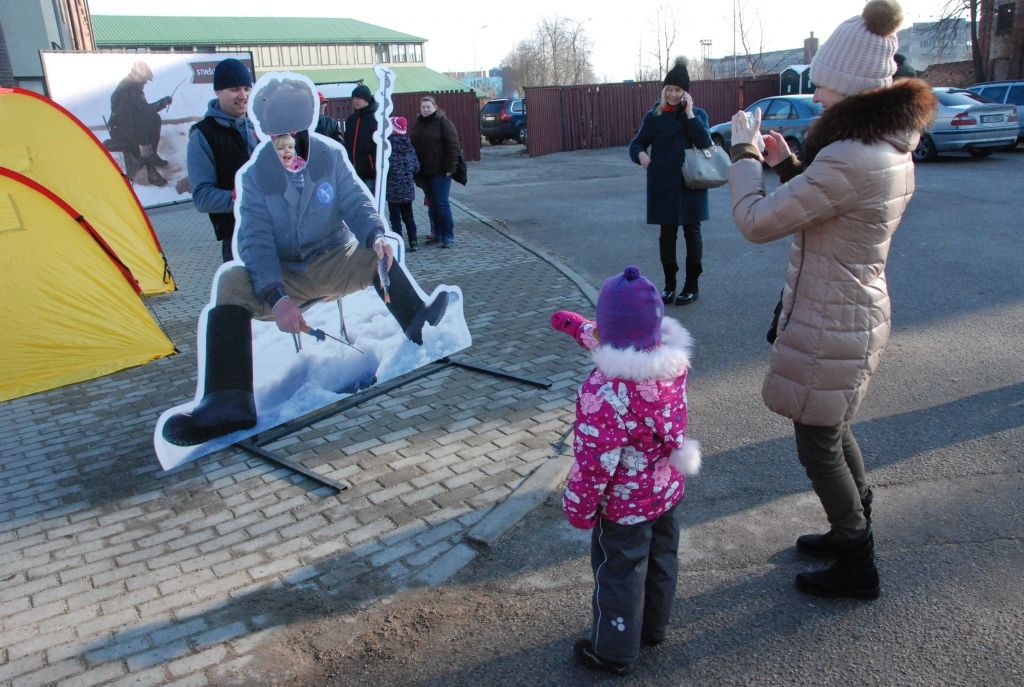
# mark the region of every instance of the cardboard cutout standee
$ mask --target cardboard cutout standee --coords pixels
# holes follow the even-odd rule
[[[198,379],[195,400],[163,412],[155,428],[154,445],[161,464],[166,470],[328,405],[358,391],[391,379],[468,347],[472,342],[462,311],[462,295],[459,287],[440,285],[428,297],[394,256],[401,240],[387,229],[366,186],[359,180],[341,145],[314,132],[318,111],[316,89],[306,77],[292,73],[268,73],[256,82],[250,100],[251,116],[261,141],[248,163],[237,172],[235,259],[219,268],[213,280],[210,301],[201,313],[198,330]],[[338,318],[344,300],[344,322]]]

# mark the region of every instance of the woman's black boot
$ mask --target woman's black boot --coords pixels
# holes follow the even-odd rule
[[[879,575],[874,561],[874,549],[872,530],[866,529],[860,538],[849,540],[836,540],[837,559],[829,568],[809,573],[801,573],[796,576],[796,585],[799,591],[816,596],[830,598],[843,597],[868,600],[877,599],[880,593]]]
[[[698,278],[702,272],[702,266],[700,262],[694,262],[686,261],[686,276],[682,290],[675,301],[675,305],[687,305],[697,300],[699,296]]]

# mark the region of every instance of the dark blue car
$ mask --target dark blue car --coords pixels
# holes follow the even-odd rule
[[[499,145],[509,138],[525,145],[527,138],[527,128],[525,100],[521,98],[492,100],[484,105],[480,113],[481,134],[493,145]]]

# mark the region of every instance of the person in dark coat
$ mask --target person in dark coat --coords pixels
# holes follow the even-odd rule
[[[690,84],[686,57],[679,57],[665,77],[661,100],[654,109],[645,115],[638,132],[629,145],[629,153],[632,160],[647,170],[647,224],[660,225],[659,252],[664,274],[664,290],[660,294],[665,304],[688,305],[698,299],[698,278],[702,271],[702,251],[701,222],[709,219],[707,190],[691,189],[685,186],[682,173],[685,151],[691,147],[704,148],[712,146],[706,111],[695,107],[689,90]],[[678,265],[676,257],[676,245],[679,225],[683,226],[686,249],[684,285],[680,293],[676,295]]]
[[[159,112],[169,106],[173,100],[167,95],[151,103],[147,101],[144,91],[145,84],[153,80],[153,74],[146,62],[133,63],[130,73],[120,82],[110,97],[111,114],[108,126],[110,133],[109,149],[122,152],[125,158],[126,174],[130,179],[142,168],[146,168],[148,184],[155,186],[165,186],[167,182],[156,168],[168,165],[168,161],[159,157],[157,153],[162,123]]]
[[[428,95],[420,99],[420,113],[410,135],[421,165],[419,180],[429,204],[429,216],[431,224],[431,235],[425,242],[429,244],[441,243],[442,248],[454,248],[453,220],[449,199],[452,177],[457,167],[460,147],[458,132],[443,110],[438,109],[435,99]]]
[[[344,144],[344,139],[343,134],[344,124],[337,119],[328,115],[326,111],[327,110],[328,100],[322,92],[317,91],[320,107],[318,121],[314,132],[320,134],[340,143]]]
[[[897,66],[893,78],[899,78],[916,77],[918,72],[908,63],[907,63],[904,55],[900,53],[896,53],[892,58]]]
[[[373,139],[373,135],[377,128],[376,114],[378,107],[368,87],[361,83],[353,91],[351,100],[354,111],[346,120],[344,134],[344,147],[358,176],[373,193],[375,187],[377,146]]]
[[[401,236],[404,221],[408,234],[408,252],[418,251],[417,233],[412,204],[416,196],[414,179],[420,168],[416,153],[408,134],[408,123],[405,117],[397,116],[391,118],[392,133],[389,137],[391,148],[387,179],[386,198],[388,205],[391,229]]]

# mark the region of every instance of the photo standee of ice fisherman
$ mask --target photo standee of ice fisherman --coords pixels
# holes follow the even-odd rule
[[[472,345],[463,314],[461,290],[456,286],[439,285],[431,296],[422,292],[394,254],[401,238],[388,231],[366,186],[358,179],[341,146],[314,132],[318,112],[315,87],[305,76],[289,73],[270,73],[258,80],[250,99],[251,115],[261,143],[237,174],[235,259],[219,267],[197,329],[198,379],[195,400],[163,412],[154,433],[154,447],[165,470],[231,445],[291,468],[339,491],[345,487],[261,448],[271,442],[385,392],[451,364],[545,387],[549,384],[449,360],[448,355]],[[310,336],[322,342],[302,348],[300,338],[281,337],[282,332],[298,337]],[[341,314],[340,299],[346,298],[345,319],[324,318],[324,312]],[[387,111],[377,131],[387,136]],[[292,148],[279,154],[274,142],[287,137],[281,148]],[[337,300],[339,307],[322,306]]]

